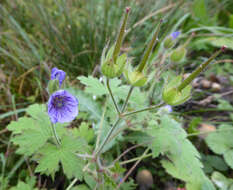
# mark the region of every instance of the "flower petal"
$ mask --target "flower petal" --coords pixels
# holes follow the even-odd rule
[[[78,100],[72,95],[68,92],[64,90],[60,90],[58,91],[57,91],[50,96],[48,103],[48,114],[52,123],[55,123],[60,122],[58,123],[70,122],[75,119],[75,118],[78,114]]]

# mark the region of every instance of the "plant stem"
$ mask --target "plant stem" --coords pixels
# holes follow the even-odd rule
[[[134,111],[128,113],[122,114],[122,117],[125,117],[138,113],[151,110],[154,109],[159,108],[167,104],[163,102],[162,102],[159,104],[155,105],[142,109]]]
[[[107,88],[110,94],[112,100],[114,104],[116,110],[119,116],[120,114],[120,112],[115,100],[112,92],[109,84],[109,80],[108,78],[106,84],[107,82]]]
[[[95,150],[97,150],[99,146],[101,134],[102,134],[102,130],[103,126],[104,118],[106,112],[107,104],[107,100],[105,103],[104,110],[102,114],[102,115],[99,128],[97,137]]]
[[[61,144],[61,143],[58,136],[56,132],[55,125],[53,123],[51,124],[54,137],[56,141],[57,146],[59,147]]]
[[[131,86],[125,101],[121,111],[121,113],[123,113],[128,103],[128,101],[134,88],[135,87]]]
[[[147,158],[152,156],[152,153],[148,153],[150,154],[145,154],[143,157],[141,156],[128,160],[121,162],[120,161],[120,165],[124,165],[138,160],[141,159]]]
[[[76,177],[71,183],[66,189],[66,190],[70,190],[78,180]]]
[[[144,152],[143,154],[137,161],[130,169],[126,174],[122,180],[121,180],[116,189],[116,190],[120,188],[121,184],[125,182],[125,181],[136,167],[144,157],[150,149],[151,148],[147,148]]]
[[[126,154],[132,150],[136,148],[144,145],[149,143],[148,141],[147,143],[143,143],[135,145],[127,149],[114,160],[112,164],[114,166],[116,162],[117,162]]]
[[[116,121],[112,127],[109,131],[107,135],[102,144],[95,154],[95,157],[98,157],[104,147],[111,135],[117,125],[121,119],[119,116]]]

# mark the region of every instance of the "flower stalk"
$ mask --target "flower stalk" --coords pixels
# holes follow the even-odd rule
[[[118,107],[112,92],[111,88],[110,87],[109,80],[107,77],[107,80],[106,85],[112,100],[114,104],[116,110],[118,114],[119,115],[120,115],[120,111]]]
[[[131,95],[134,88],[135,87],[131,86],[125,101],[121,111],[121,115],[123,113],[128,103],[128,101]]]
[[[61,143],[58,136],[56,132],[55,126],[52,122],[51,124],[53,133],[57,146],[57,147],[61,146]]]
[[[134,111],[120,115],[123,117],[125,117],[138,113],[151,110],[159,108],[167,104],[164,102],[161,103],[156,105],[154,105],[149,107]]]

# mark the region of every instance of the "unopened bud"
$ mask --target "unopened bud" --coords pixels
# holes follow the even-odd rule
[[[129,12],[131,9],[131,7],[126,7],[126,13],[130,13]]]
[[[165,38],[163,45],[165,49],[167,49],[172,48],[175,44],[176,40],[180,34],[179,30],[178,32],[177,30],[176,32],[174,32]]]

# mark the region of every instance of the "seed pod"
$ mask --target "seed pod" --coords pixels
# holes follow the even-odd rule
[[[132,71],[132,69],[130,66],[126,71],[125,69],[124,76],[125,76],[127,81],[133,86],[137,86],[139,87],[145,85],[146,81],[147,83],[147,78],[144,74],[144,73],[137,71],[138,70]]]
[[[105,54],[105,49],[103,52],[101,59],[101,68],[102,74],[109,78],[119,77],[123,72],[125,64],[126,64],[127,58],[126,54],[122,54],[122,55],[117,57],[116,61],[115,63],[112,57],[113,49],[115,47],[111,47],[105,58],[104,52]]]
[[[181,46],[172,51],[171,55],[170,56],[171,61],[176,63],[182,61],[186,55],[187,51],[185,48],[186,47]]]
[[[182,76],[180,75],[176,77],[166,85],[165,86],[163,89],[162,97],[165,102],[170,105],[174,105],[173,106],[181,104],[185,102],[190,98],[191,92],[191,85],[187,85],[185,88],[180,91],[178,90],[178,86],[181,84],[182,80]]]

